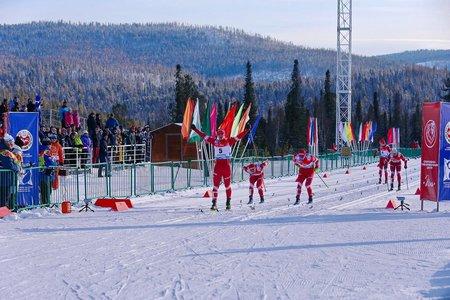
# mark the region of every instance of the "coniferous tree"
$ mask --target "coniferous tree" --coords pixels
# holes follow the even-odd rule
[[[373,104],[372,102],[373,108],[373,122],[379,123],[380,119],[380,107],[379,103],[378,94],[377,92],[374,92],[373,97]]]
[[[336,125],[336,95],[332,92],[331,87],[331,79],[330,72],[331,71],[327,70],[325,76],[324,88],[323,103],[323,121],[324,143],[326,148],[331,148],[331,147],[335,141],[335,137],[336,131],[335,127]]]
[[[443,101],[446,102],[450,102],[450,77],[449,77],[444,80],[444,86],[442,90],[443,90],[444,94],[442,98]]]
[[[178,64],[176,65],[175,80],[175,102],[173,107],[172,108],[172,115],[171,113],[172,122],[181,122],[183,117],[184,109],[184,102],[186,101],[184,89],[184,82],[182,74],[181,66]]]
[[[283,140],[284,148],[287,149],[297,150],[298,148],[306,146],[306,135],[305,133],[307,121],[306,112],[301,95],[301,81],[298,59],[294,60],[294,65],[291,77],[291,87],[286,99],[285,108],[285,113],[283,131]]]
[[[361,100],[358,100],[356,104],[354,119],[353,123],[354,128],[356,129],[359,124],[361,124],[363,120],[362,111],[362,107]]]
[[[377,128],[378,136],[378,140],[373,140],[375,141],[373,142],[377,143],[379,142],[379,139],[383,138],[386,139],[387,137],[388,123],[388,119],[387,112],[383,112],[380,116],[380,121],[378,124],[378,130]]]
[[[420,106],[418,103],[412,116],[411,121],[411,122],[407,125],[411,127],[410,136],[411,141],[416,141],[420,142],[421,140],[421,132],[422,128],[421,123],[421,113]]]
[[[244,96],[244,102],[246,107],[247,107],[251,104],[252,106],[250,110],[249,116],[250,118],[250,124],[253,124],[256,118],[258,107],[256,100],[255,88],[252,76],[252,66],[249,60],[248,62],[247,60],[246,69],[245,85],[244,88],[245,89]]]
[[[274,156],[276,151],[276,127],[277,127],[274,121],[274,118],[272,114],[272,108],[269,108],[268,112],[267,121],[267,127],[265,132],[268,145],[268,150],[271,156]]]
[[[394,96],[394,105],[391,117],[390,127],[395,127],[400,128],[401,126],[401,115],[402,117],[401,109],[401,105],[402,99],[400,93],[396,92]]]

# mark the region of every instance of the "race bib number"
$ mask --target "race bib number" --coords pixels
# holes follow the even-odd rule
[[[389,157],[390,153],[388,151],[384,150],[382,150],[380,154],[381,157],[385,158]]]
[[[227,159],[231,158],[231,148],[228,144],[227,146],[219,147],[216,146],[214,149],[215,151],[215,158],[218,159]]]

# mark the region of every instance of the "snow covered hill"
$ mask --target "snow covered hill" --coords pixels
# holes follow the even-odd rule
[[[351,169],[348,176],[342,170],[327,174],[328,189],[317,177],[314,182],[315,200],[313,208],[305,204],[307,196],[302,194],[302,206],[293,206],[295,187],[294,178],[267,180],[266,203],[253,208],[246,205],[248,189],[246,182],[233,185],[233,211],[209,212],[210,201],[201,197],[205,188],[135,199],[135,209],[119,213],[97,208],[94,213],[74,213],[67,215],[42,210],[25,213],[0,221],[0,260],[2,279],[0,294],[2,299],[272,299],[393,299],[450,298],[450,204],[442,203],[440,212],[433,212],[434,203],[426,203],[424,212],[420,211],[420,201],[413,194],[418,185],[419,159],[410,163],[408,182],[411,189],[398,192],[388,192],[386,186],[376,184],[378,175],[375,165]],[[405,195],[412,208],[412,212],[385,210],[386,201],[399,195]],[[219,209],[224,207],[223,188],[219,200]]]

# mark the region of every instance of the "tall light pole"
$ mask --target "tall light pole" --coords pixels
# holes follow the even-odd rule
[[[339,149],[342,147],[342,138],[339,129],[340,122],[351,122],[351,71],[352,35],[352,0],[338,0],[337,19],[337,54],[336,87],[336,144]]]

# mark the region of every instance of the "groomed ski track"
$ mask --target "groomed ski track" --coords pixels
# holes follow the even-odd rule
[[[408,299],[450,297],[450,223],[449,204],[441,203],[441,213],[429,212],[434,209],[433,203],[426,203],[426,212],[419,212],[420,203],[417,196],[412,195],[418,186],[419,160],[411,160],[408,168],[410,190],[406,191],[406,179],[401,192],[388,192],[386,185],[378,185],[378,172],[375,165],[350,169],[348,176],[343,169],[327,173],[328,188],[316,177],[314,183],[315,198],[313,206],[306,205],[306,190],[302,195],[302,205],[294,206],[296,185],[294,177],[266,180],[266,202],[260,206],[256,195],[254,208],[247,206],[248,182],[233,185],[233,211],[224,211],[224,187],[219,191],[219,212],[210,212],[210,199],[201,198],[205,188],[135,199],[135,209],[117,214],[103,209],[96,209],[95,213],[73,213],[69,215],[40,211],[20,214],[18,221],[11,218],[0,222],[0,264],[2,268],[2,283],[0,293],[2,299],[272,299]],[[383,209],[388,199],[395,199],[395,195],[406,195],[413,212],[392,211]]]

